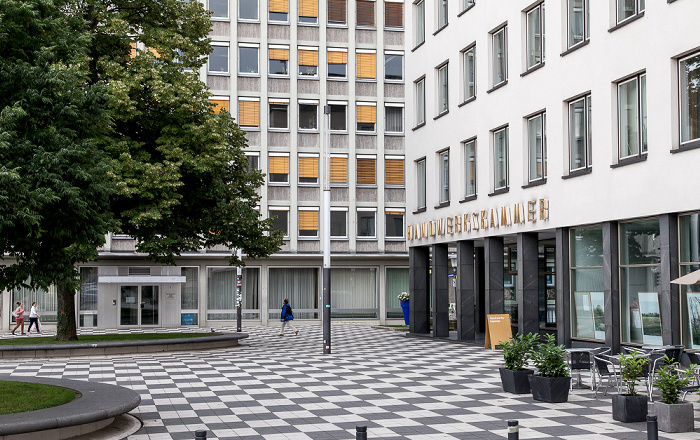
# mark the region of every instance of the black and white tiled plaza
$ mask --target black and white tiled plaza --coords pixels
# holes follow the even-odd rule
[[[368,439],[501,439],[507,437],[507,420],[520,420],[520,439],[552,438],[575,439],[647,439],[646,423],[623,424],[612,420],[610,396],[594,398],[591,390],[574,390],[566,404],[537,403],[528,395],[514,395],[502,392],[497,368],[501,363],[501,352],[485,350],[481,347],[436,340],[407,338],[400,333],[354,324],[333,324],[333,354],[322,355],[322,330],[320,325],[300,326],[300,334],[277,337],[278,327],[246,326],[243,331],[251,335],[238,347],[225,350],[147,355],[42,360],[0,361],[0,373],[97,381],[125,386],[141,393],[142,403],[132,414],[143,421],[143,427],[127,439],[134,440],[194,439],[194,430],[207,429],[207,440],[218,439],[354,439],[356,425],[368,425]],[[668,439],[700,439],[700,428],[695,433],[659,435]],[[696,420],[700,414],[696,405]]]

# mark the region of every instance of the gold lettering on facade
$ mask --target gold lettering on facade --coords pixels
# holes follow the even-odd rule
[[[421,234],[422,238],[426,238],[428,237],[427,232],[426,224],[424,221],[421,225]]]
[[[481,229],[487,229],[488,227],[488,216],[487,211],[482,210],[480,214],[480,217]]]
[[[501,206],[501,220],[500,224],[503,226],[509,226],[511,222],[510,219],[510,212],[507,206],[503,206],[502,208]]]
[[[539,214],[540,220],[548,220],[549,218],[549,207],[548,200],[546,199],[540,199],[539,202]]]
[[[435,221],[430,221],[429,224],[429,234],[432,238],[433,237],[436,235]]]
[[[407,241],[411,241],[412,239],[412,226],[409,225],[407,228]]]
[[[492,208],[490,214],[490,226],[491,228],[495,228],[499,226],[498,221],[498,217],[496,213],[496,210]]]
[[[463,216],[463,232],[471,232],[472,229],[471,224],[470,218],[470,214],[466,213]]]
[[[535,201],[528,201],[527,204],[527,221],[530,222],[535,222],[536,220],[536,206]]]
[[[523,208],[521,204],[515,204],[514,207],[514,211],[513,224],[520,224],[524,223],[524,215]]]
[[[448,217],[446,220],[446,232],[449,234],[454,234],[453,227],[453,219],[452,217]]]
[[[444,222],[442,218],[438,219],[437,218],[436,224],[437,222],[437,235],[444,235]]]
[[[478,231],[479,229],[479,214],[477,213],[472,213],[472,217],[471,226],[472,230]]]
[[[461,231],[461,216],[457,215],[458,216],[454,216],[454,232],[456,233],[460,233]]]

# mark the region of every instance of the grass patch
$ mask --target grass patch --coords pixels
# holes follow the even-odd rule
[[[70,402],[76,398],[77,393],[70,389],[56,386],[23,382],[4,381],[0,381],[0,415],[17,413],[36,410],[58,406]]]
[[[25,337],[20,336],[13,338],[8,338],[0,339],[0,346],[25,345],[56,344],[86,344],[104,342],[139,341],[159,340],[180,339],[214,336],[220,336],[222,333],[149,333],[145,334],[117,334],[95,335],[85,335],[79,336],[79,341],[57,341],[52,337]]]

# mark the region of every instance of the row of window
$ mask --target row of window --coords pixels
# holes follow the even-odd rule
[[[617,103],[618,157],[614,167],[645,160],[648,148],[647,123],[646,72],[641,72],[617,82]],[[700,147],[700,93],[700,52],[679,60],[680,149]],[[592,102],[590,93],[567,101],[568,113],[568,171],[564,177],[570,177],[591,171],[591,122]],[[527,134],[526,152],[528,185],[544,183],[547,175],[546,113],[542,112],[525,118]],[[491,188],[493,195],[509,189],[509,128],[506,124],[491,131],[491,155],[490,159],[492,177]],[[477,192],[476,165],[477,160],[476,137],[463,143],[464,170],[463,193],[465,198],[475,197]],[[439,203],[450,201],[449,149],[437,152]],[[426,166],[424,158],[417,161],[418,191],[418,209],[426,207]]]
[[[260,98],[240,97],[238,103],[238,123],[241,128],[249,130],[260,128]],[[319,132],[319,100],[299,100],[298,101],[298,131]],[[268,115],[269,129],[276,130],[289,130],[289,99],[283,98],[269,98],[268,103]],[[376,103],[368,102],[356,102],[356,133],[376,133]],[[384,103],[384,128],[386,134],[402,134],[404,130],[404,103]],[[347,115],[348,102],[344,101],[329,101],[330,113],[330,132],[344,133],[348,132]],[[229,112],[229,102],[227,97],[213,97],[210,101],[214,106],[214,111],[218,113],[222,108]]]
[[[290,45],[268,45],[268,76],[290,77]],[[256,76],[260,75],[259,60],[260,44],[240,43],[238,47],[238,74],[242,76]],[[298,66],[297,73],[300,78],[319,78],[319,66],[318,47],[298,46]],[[208,74],[217,75],[229,75],[229,47],[227,42],[212,42],[212,51],[208,59]],[[377,79],[376,50],[358,49],[356,53],[356,79],[373,81]],[[337,80],[347,79],[347,49],[341,48],[327,48],[327,78]],[[384,80],[388,82],[402,82],[404,78],[403,51],[397,51],[385,50],[384,55]]]
[[[298,207],[298,237],[310,239],[319,238],[319,207]],[[356,208],[356,237],[363,239],[377,239],[377,208]],[[405,208],[385,208],[385,238],[392,239],[401,239],[405,238],[404,224]],[[348,207],[331,207],[330,218],[330,235],[332,239],[348,239]],[[274,218],[273,225],[275,229],[283,231],[285,238],[289,239],[289,207],[268,206],[269,217]]]
[[[356,27],[361,28],[376,28],[376,0],[356,0]],[[403,29],[403,0],[383,0],[384,12],[384,28],[389,29]],[[347,25],[347,0],[327,0],[327,25],[343,26]],[[289,0],[268,0],[268,22],[286,24],[290,23],[289,10]],[[318,0],[298,0],[298,24],[313,25],[318,24]],[[240,21],[259,21],[259,0],[239,0],[238,17]],[[212,18],[216,20],[229,20],[229,0],[208,0],[207,7],[212,13]]]
[[[303,185],[318,185],[320,180],[319,171],[319,154],[309,153],[298,153],[298,184]],[[289,184],[289,163],[290,153],[284,153],[270,152],[268,158],[268,182],[272,184]],[[377,156],[369,154],[357,154],[356,159],[356,186],[377,186],[376,169]],[[386,155],[385,160],[385,172],[384,183],[386,187],[401,187],[405,186],[404,156],[396,155]],[[348,186],[348,154],[334,153],[330,155],[330,173],[329,177],[331,186]],[[254,169],[260,169],[259,152],[247,152],[249,168]]]

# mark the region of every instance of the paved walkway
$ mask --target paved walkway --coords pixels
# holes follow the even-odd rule
[[[402,337],[402,333],[373,329],[364,325],[333,324],[333,354],[322,355],[322,326],[300,326],[301,335],[277,337],[278,327],[245,326],[243,330],[251,336],[238,347],[206,352],[25,361],[20,365],[12,361],[0,361],[0,374],[26,375],[97,381],[125,386],[141,393],[142,403],[132,414],[140,418],[145,425],[130,440],[147,440],[193,439],[195,429],[207,429],[208,440],[217,439],[355,439],[355,425],[368,425],[368,439],[502,439],[507,437],[507,419],[520,420],[520,439],[552,438],[577,439],[646,439],[646,423],[624,424],[612,421],[610,397],[594,399],[590,390],[574,390],[566,404],[537,403],[528,395],[503,394],[497,369],[501,362],[500,352],[487,351],[477,346]],[[659,435],[668,439],[700,439],[700,428],[695,433]]]

